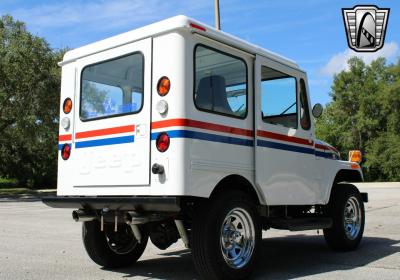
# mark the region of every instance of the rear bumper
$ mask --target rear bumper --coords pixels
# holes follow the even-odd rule
[[[180,212],[180,198],[176,197],[85,197],[63,196],[54,196],[52,197],[43,197],[42,202],[48,206],[55,208],[72,208],[77,209],[100,210],[106,208],[110,210],[146,212]]]

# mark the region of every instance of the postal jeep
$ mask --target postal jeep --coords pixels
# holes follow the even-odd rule
[[[294,231],[322,229],[328,245],[335,250],[345,251],[357,249],[363,234],[365,218],[364,204],[368,199],[367,193],[362,193],[351,183],[363,181],[359,152],[353,151],[349,160],[340,160],[340,154],[334,147],[315,138],[315,119],[323,112],[320,103],[311,108],[306,73],[293,61],[184,16],[178,16],[69,51],[60,63],[62,74],[59,135],[58,178],[57,196],[44,198],[43,202],[52,207],[71,208],[74,221],[83,221],[83,243],[88,254],[95,263],[108,268],[131,266],[142,256],[149,239],[157,247],[164,250],[180,239],[191,251],[195,266],[202,279],[240,279],[248,277],[253,270],[260,251],[262,231],[272,228]]]

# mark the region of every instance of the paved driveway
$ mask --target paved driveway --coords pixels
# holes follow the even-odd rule
[[[180,241],[166,251],[160,251],[150,243],[144,255],[135,267],[110,271],[105,270],[97,266],[88,258],[81,242],[81,225],[71,220],[70,210],[48,208],[36,200],[36,202],[0,202],[0,279],[196,279],[197,275],[193,266],[190,252],[183,247]],[[329,250],[326,246],[321,232],[311,231],[296,233],[273,230],[264,232],[262,246],[262,260],[254,275],[256,279],[339,279],[400,279],[400,189],[394,185],[374,187],[370,185],[364,188],[370,193],[370,202],[366,205],[367,213],[365,237],[358,251],[347,253],[336,253]]]

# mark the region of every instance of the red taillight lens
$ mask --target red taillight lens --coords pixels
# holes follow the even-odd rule
[[[70,113],[72,109],[72,100],[70,98],[66,98],[64,101],[63,106],[63,112],[66,114]]]
[[[190,27],[200,30],[205,32],[207,30],[205,28],[199,25],[192,23],[190,23]]]
[[[157,91],[160,96],[164,96],[167,95],[170,89],[171,85],[169,78],[164,76],[159,79],[157,86]]]
[[[163,133],[159,134],[156,140],[156,146],[159,152],[164,152],[169,148],[170,142],[170,138],[167,133]]]
[[[70,157],[71,151],[71,145],[69,144],[65,144],[62,146],[61,153],[61,157],[64,159],[62,160],[66,160]]]

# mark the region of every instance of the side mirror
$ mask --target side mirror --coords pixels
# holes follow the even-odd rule
[[[322,114],[323,110],[323,106],[319,103],[315,104],[312,110],[312,113],[315,118],[319,118]]]

